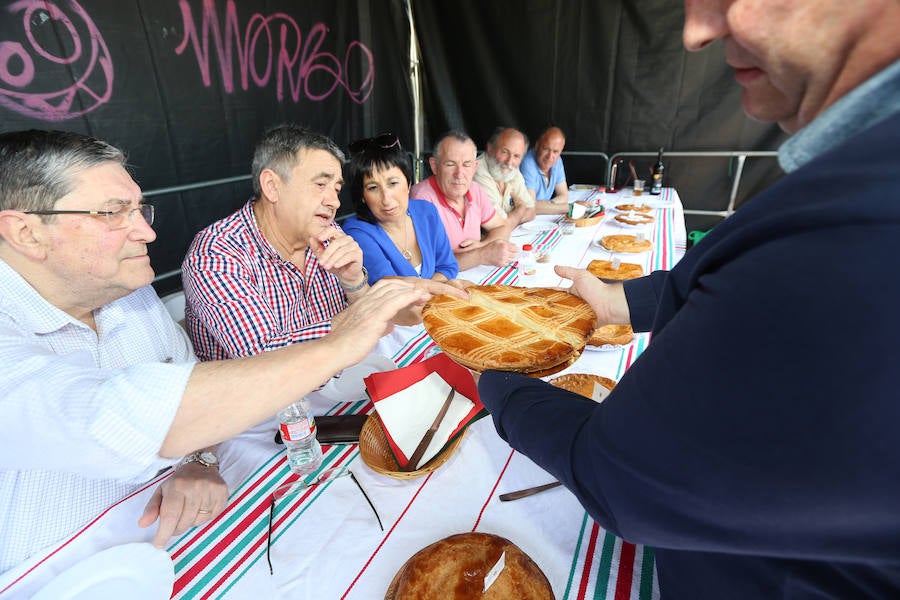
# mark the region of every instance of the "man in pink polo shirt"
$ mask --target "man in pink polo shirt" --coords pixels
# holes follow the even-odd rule
[[[477,166],[476,147],[470,136],[458,131],[449,131],[438,139],[432,156],[429,160],[434,175],[416,184],[410,191],[410,198],[424,199],[430,201],[437,207],[461,271],[483,264],[502,266],[512,262],[519,252],[519,247],[509,241],[509,228],[505,219],[497,213],[488,197],[473,179]],[[486,232],[482,239],[482,229]]]

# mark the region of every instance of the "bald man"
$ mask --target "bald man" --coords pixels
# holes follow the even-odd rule
[[[533,150],[528,152],[522,160],[520,167],[527,188],[535,194],[537,214],[562,214],[568,211],[568,187],[561,154],[565,146],[565,137],[562,131],[557,127],[548,127],[538,139]]]

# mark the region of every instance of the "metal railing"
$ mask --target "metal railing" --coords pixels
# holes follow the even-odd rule
[[[777,152],[773,151],[673,151],[664,153],[666,157],[718,158],[729,158],[736,159],[737,163],[734,171],[732,184],[726,209],[721,211],[693,209],[684,209],[685,214],[727,217],[734,213],[736,200],[744,168],[747,158],[777,158]],[[621,157],[656,157],[658,152],[619,152],[612,155],[608,160],[606,181],[609,186],[613,161]]]

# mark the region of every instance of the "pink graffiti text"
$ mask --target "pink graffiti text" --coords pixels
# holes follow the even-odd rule
[[[267,16],[256,13],[248,21],[242,33],[234,0],[226,1],[224,35],[214,0],[204,0],[201,27],[199,33],[188,0],[179,0],[184,29],[184,37],[175,51],[179,55],[185,52],[189,44],[193,48],[203,83],[208,88],[211,84],[211,44],[217,57],[223,85],[228,94],[234,91],[234,58],[239,70],[241,89],[248,90],[251,80],[256,87],[264,88],[274,79],[276,96],[279,102],[284,100],[286,92],[295,103],[303,96],[310,100],[319,101],[328,98],[340,85],[354,102],[361,104],[366,101],[373,89],[375,76],[373,54],[365,45],[358,41],[353,41],[347,46],[343,63],[333,54],[321,50],[329,29],[322,23],[313,24],[305,38],[297,23],[291,16],[284,13],[274,13]],[[362,75],[358,82],[350,83],[348,74],[357,67]]]
[[[0,104],[17,113],[47,121],[62,121],[89,113],[108,101],[112,95],[114,79],[113,65],[108,48],[100,32],[86,11],[74,0],[59,4],[48,0],[20,0],[9,5],[6,10],[13,15],[21,13],[22,37],[18,40],[0,40]],[[61,83],[69,84],[58,88]],[[65,4],[65,10],[58,5]]]

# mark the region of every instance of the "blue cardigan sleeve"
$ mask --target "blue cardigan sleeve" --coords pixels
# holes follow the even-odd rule
[[[355,217],[349,217],[341,225],[342,229],[358,243],[363,252],[363,264],[367,270],[370,283],[374,283],[386,276],[418,276],[415,270],[405,259],[399,260],[392,260],[392,254],[400,256],[393,244],[388,247],[379,238],[379,230],[375,225],[361,221]]]
[[[422,225],[423,232],[428,238],[423,240],[420,234],[419,241],[420,247],[430,245],[433,252],[433,268],[430,276],[436,273],[441,273],[449,279],[455,278],[459,271],[458,263],[451,249],[448,236],[435,206],[426,201],[416,200],[410,200],[411,213],[417,216],[416,223]],[[423,268],[426,261],[423,252]]]

